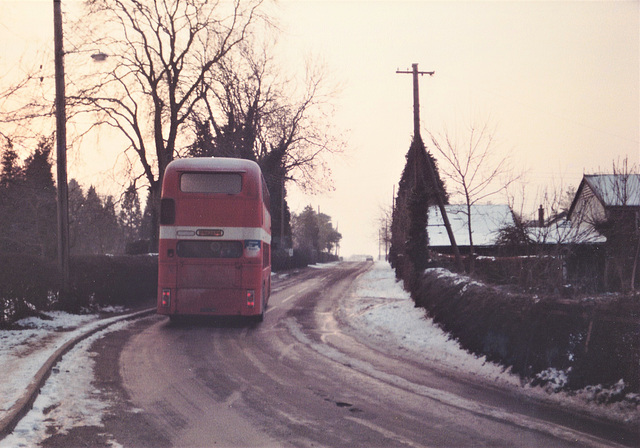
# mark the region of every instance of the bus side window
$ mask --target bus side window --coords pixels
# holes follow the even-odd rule
[[[270,245],[265,243],[263,243],[263,268],[270,266]]]
[[[175,200],[168,198],[161,199],[160,220],[160,224],[167,225],[173,225],[175,222]]]

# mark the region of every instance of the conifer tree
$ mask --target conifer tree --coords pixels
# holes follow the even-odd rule
[[[300,214],[294,216],[294,235],[296,246],[301,250],[310,254],[319,250],[319,235],[320,231],[315,211],[310,205],[307,205]]]
[[[396,277],[403,280],[410,291],[416,276],[426,266],[428,259],[427,215],[429,207],[437,203],[435,185],[439,188],[444,201],[448,202],[446,191],[439,175],[435,161],[425,148],[421,138],[418,134],[413,140],[406,157],[406,164],[401,177],[392,217],[392,232],[389,259],[396,272]],[[427,163],[432,163],[436,179],[431,179]]]
[[[49,158],[53,147],[53,139],[42,137],[33,154],[26,159],[24,170],[24,181],[21,202],[21,216],[20,220],[23,224],[19,229],[16,225],[16,233],[20,234],[19,238],[23,242],[26,252],[49,258],[55,257],[57,245],[57,236],[56,188],[54,184],[52,172],[52,164]]]
[[[76,180],[72,178],[68,183],[68,202],[69,224],[69,245],[71,254],[75,254],[79,253],[79,245],[83,244],[81,233],[82,233],[81,210],[84,203],[84,194],[82,188]]]
[[[112,196],[108,196],[103,200],[99,216],[97,217],[98,225],[101,230],[95,234],[98,240],[99,254],[111,254],[123,252],[124,245],[122,239],[122,233],[115,210],[115,203]]]
[[[21,251],[22,247],[16,239],[13,230],[17,226],[16,219],[19,215],[19,208],[23,178],[23,173],[19,164],[18,156],[12,144],[11,140],[7,139],[6,144],[2,153],[0,177],[0,251],[4,253],[17,252]]]
[[[119,224],[123,232],[125,244],[134,242],[140,239],[140,233],[142,221],[142,215],[139,197],[135,184],[131,183],[127,188],[124,193],[122,201],[121,208],[118,218]]]
[[[6,144],[2,154],[0,177],[0,187],[4,188],[8,188],[11,183],[18,181],[22,173],[22,171],[18,163],[19,162],[18,155],[10,139],[6,139]]]

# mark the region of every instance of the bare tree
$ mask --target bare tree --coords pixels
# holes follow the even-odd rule
[[[294,182],[303,189],[312,190],[327,188],[328,170],[325,155],[342,152],[343,144],[335,129],[330,126],[333,109],[332,100],[336,93],[336,88],[328,82],[325,68],[320,64],[307,63],[303,82],[288,78],[273,56],[274,43],[258,43],[248,40],[239,45],[239,51],[231,53],[221,60],[203,81],[201,94],[207,107],[193,111],[196,124],[205,124],[210,135],[209,146],[203,155],[231,156],[253,159],[259,163],[268,176],[275,176],[272,185],[279,185],[283,177]]]
[[[262,42],[249,38],[219,62],[203,81],[201,88],[202,107],[194,109],[193,118],[195,141],[187,150],[188,155],[199,156],[239,157],[256,161],[261,167],[271,194],[273,228],[282,230],[276,236],[277,246],[285,247],[287,243],[279,244],[280,238],[290,234],[289,212],[286,200],[287,184],[294,183],[303,190],[314,191],[331,188],[328,156],[341,153],[345,145],[335,128],[330,126],[333,109],[332,101],[337,90],[328,80],[324,66],[320,64],[307,64],[304,79],[289,78],[275,58],[275,41],[268,38]]]
[[[52,98],[46,96],[52,86],[53,74],[47,74],[47,68],[33,63],[26,67],[21,59],[11,76],[3,74],[0,78],[0,136],[6,139],[10,138],[16,146],[29,147],[39,140],[42,135],[50,132],[50,126],[42,126],[36,121],[42,118],[48,119],[53,116],[54,110]],[[40,54],[36,56],[30,54],[30,59],[38,59],[44,57]]]
[[[449,180],[450,194],[462,196],[466,206],[467,226],[470,246],[469,253],[469,271],[474,272],[474,252],[472,224],[472,206],[492,196],[505,191],[519,176],[513,174],[508,153],[500,152],[495,140],[495,129],[491,128],[488,121],[480,125],[471,124],[467,137],[460,138],[446,130],[440,135],[430,133],[431,141],[437,152],[445,163],[440,163],[440,168],[445,178]]]
[[[109,125],[124,135],[129,143],[127,151],[140,164],[150,188],[153,222],[157,223],[161,184],[165,167],[176,156],[179,145],[187,143],[181,141],[181,131],[185,128],[188,118],[202,99],[199,88],[214,66],[247,37],[253,24],[260,19],[259,10],[262,0],[234,0],[230,2],[212,2],[205,0],[87,0],[88,14],[83,21],[100,24],[100,30],[93,30],[93,35],[103,36],[98,39],[86,38],[84,48],[98,48],[116,62],[96,85],[94,75],[91,86],[79,80],[73,86],[77,91],[68,93],[68,98],[86,111],[98,113],[97,125]],[[157,225],[153,225],[152,243],[157,240]]]
[[[384,259],[388,260],[388,251],[392,241],[391,228],[393,217],[393,206],[390,204],[380,204],[378,208],[378,215],[375,227],[378,235],[372,235],[377,238],[379,243],[379,252],[384,249]]]

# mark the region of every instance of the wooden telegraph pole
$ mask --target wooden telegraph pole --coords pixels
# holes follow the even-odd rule
[[[456,267],[459,272],[464,272],[464,266],[462,262],[460,254],[446,211],[444,201],[439,188],[436,182],[435,170],[430,157],[426,157],[427,161],[427,165],[438,205],[442,215],[443,220],[454,254]],[[413,74],[413,97],[414,139],[421,139],[420,130],[419,105],[419,87],[418,76],[426,74],[433,76],[435,72],[422,72],[418,71],[418,63],[412,64],[412,71],[403,71],[397,70],[396,73],[401,74]]]
[[[414,63],[412,66],[412,71],[403,71],[397,70],[396,73],[401,74],[413,74],[413,104],[414,126],[414,137],[420,137],[420,129],[419,106],[419,86],[418,75],[423,75],[427,74],[431,76],[435,75],[435,71],[427,72],[422,72],[418,71],[418,64]]]
[[[54,39],[55,61],[55,87],[56,95],[55,102],[57,154],[57,206],[58,228],[58,256],[62,277],[62,295],[66,296],[69,291],[69,276],[68,201],[66,142],[65,82],[64,67],[63,32],[62,25],[61,0],[53,0],[54,14]]]

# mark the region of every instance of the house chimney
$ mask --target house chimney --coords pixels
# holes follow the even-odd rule
[[[538,221],[539,227],[544,227],[545,222],[544,217],[544,210],[542,206],[543,205],[540,205],[538,211]]]

